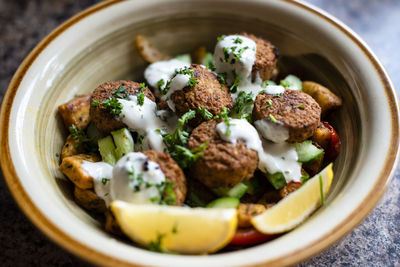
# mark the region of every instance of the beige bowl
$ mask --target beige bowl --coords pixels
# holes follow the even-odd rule
[[[293,264],[319,252],[342,237],[359,223],[375,205],[389,183],[398,160],[399,132],[398,102],[392,83],[378,59],[358,36],[339,21],[322,11],[307,4],[289,1],[231,1],[138,0],[134,1],[108,1],[95,6],[77,15],[59,27],[43,40],[24,61],[13,78],[3,102],[1,113],[1,164],[8,186],[19,205],[34,224],[58,244],[79,256],[95,263],[112,265],[197,266],[227,266],[282,265]],[[342,139],[342,151],[335,163],[335,175],[332,189],[324,206],[298,228],[270,242],[239,251],[206,256],[188,256],[156,254],[117,240],[102,230],[101,225],[75,204],[72,197],[70,184],[57,169],[59,153],[66,133],[56,111],[58,105],[70,99],[76,94],[87,93],[104,81],[123,79],[141,80],[146,63],[140,58],[134,46],[134,37],[138,34],[148,35],[154,44],[172,55],[190,51],[201,43],[212,49],[217,35],[243,31],[251,32],[269,39],[281,50],[283,67],[300,68],[308,78],[323,83],[344,98],[344,106],[336,115],[334,123]]]

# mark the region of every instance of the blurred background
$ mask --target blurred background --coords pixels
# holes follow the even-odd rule
[[[396,174],[386,193],[377,206],[361,224],[343,239],[324,252],[298,265],[300,266],[319,266],[323,265],[336,266],[400,266],[400,173],[398,169]],[[61,23],[80,11],[101,1],[95,0],[0,0],[0,104],[12,76],[22,61],[37,43]],[[326,11],[341,20],[363,38],[376,54],[388,71],[399,93],[400,80],[400,0],[309,0],[308,2]],[[85,266],[89,265],[55,245],[36,229],[19,210],[10,194],[0,172],[0,266]]]

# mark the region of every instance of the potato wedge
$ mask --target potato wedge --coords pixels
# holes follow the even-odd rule
[[[313,97],[320,106],[322,111],[322,117],[330,111],[342,105],[342,100],[327,88],[315,82],[309,81],[304,81],[302,84],[303,91]]]
[[[78,143],[70,134],[67,138],[65,143],[62,149],[61,156],[61,160],[62,160],[67,157],[83,153],[83,148],[82,146],[78,146]]]
[[[68,128],[73,124],[79,129],[85,129],[91,121],[89,113],[90,108],[91,94],[87,95],[84,95],[76,97],[69,101],[59,106],[58,109],[59,112],[64,121],[65,126]]]
[[[265,205],[261,204],[244,203],[240,203],[237,209],[238,213],[238,226],[243,228],[250,227],[251,227],[251,218],[264,212],[266,209]]]
[[[93,179],[81,166],[84,160],[92,162],[97,162],[101,160],[99,156],[95,154],[88,155],[84,154],[77,154],[79,155],[70,156],[63,159],[61,164],[59,170],[64,174],[78,187],[82,189],[88,189],[93,188]]]
[[[153,46],[150,42],[146,36],[141,35],[137,35],[136,38],[136,46],[140,55],[144,58],[143,59],[149,63],[153,63],[159,61],[167,60],[170,59],[170,56],[164,54],[154,47]]]
[[[75,200],[78,204],[79,205],[85,209],[99,213],[103,213],[107,211],[107,208],[104,200],[96,195],[96,193],[91,189],[82,189],[76,186],[75,185],[74,194],[74,198]]]

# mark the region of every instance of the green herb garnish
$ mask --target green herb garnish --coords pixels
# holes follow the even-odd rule
[[[129,93],[124,86],[120,85],[119,86],[116,90],[112,92],[112,95],[117,98],[124,99],[129,99]]]
[[[212,119],[213,118],[213,114],[206,109],[207,108],[197,107],[196,112],[198,114],[204,119],[207,120],[207,121]]]
[[[202,157],[206,148],[208,144],[208,142],[204,143],[198,147],[191,150],[183,146],[177,145],[174,147],[174,151],[170,152],[171,155],[181,168],[187,168],[191,166],[196,162],[198,158]]]
[[[106,185],[109,180],[110,182],[110,179],[108,178],[102,178],[101,181],[103,185]]]
[[[123,106],[115,97],[111,97],[107,99],[103,101],[102,100],[102,105],[108,110],[110,114],[114,115],[118,115],[121,113]]]
[[[234,43],[239,44],[240,44],[244,41],[240,38],[238,36],[234,41]]]
[[[77,143],[75,148],[83,147],[84,150],[91,152],[97,152],[98,148],[97,141],[94,140],[88,137],[86,133],[82,130],[80,130],[73,124],[68,128],[71,136]]]
[[[267,102],[266,110],[267,109],[269,109],[272,105],[272,101],[270,98]]]
[[[319,175],[320,191],[321,201],[321,205],[324,205],[325,201],[325,199],[323,191],[323,184],[322,177],[323,176]]]
[[[275,117],[271,114],[269,114],[269,116],[270,120],[274,123],[277,123],[277,121]]]
[[[254,96],[252,92],[248,93],[247,93],[243,91],[239,92],[238,97],[237,97],[233,107],[231,116],[235,118],[244,119],[249,120],[247,121],[251,122],[251,114],[254,101],[253,98]]]
[[[99,106],[100,102],[96,100],[94,100],[91,102],[91,106],[95,107],[98,106]]]
[[[235,80],[234,78],[234,83],[232,84],[230,88],[229,88],[231,93],[236,93],[237,91],[237,87],[239,86],[240,80],[239,76],[237,75],[235,71],[233,71],[233,73]]]

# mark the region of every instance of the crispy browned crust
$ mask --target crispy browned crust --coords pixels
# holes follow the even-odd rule
[[[58,107],[58,111],[63,119],[64,123],[67,128],[73,124],[79,129],[83,129],[87,127],[91,120],[89,113],[90,107],[90,100],[91,96],[89,93],[88,95],[84,95],[76,97],[69,101],[63,104]]]
[[[298,90],[292,90],[288,89],[280,96],[282,97],[265,94],[260,94],[256,97],[252,115],[254,120],[254,121],[264,119],[271,120],[270,115],[271,115],[278,121],[289,129],[289,139],[286,141],[293,142],[300,142],[305,140],[312,136],[320,123],[321,109],[317,102],[310,96]],[[268,101],[272,100],[272,105],[269,106]]]
[[[257,71],[262,79],[262,80],[266,80],[270,79],[273,75],[273,73],[277,63],[279,55],[278,49],[272,44],[268,41],[258,37],[252,34],[244,33],[239,34],[242,35],[252,40],[256,43],[256,60],[253,66],[252,73],[254,79]]]
[[[302,184],[301,182],[297,182],[291,181],[282,188],[280,189],[279,193],[282,198],[284,198],[290,194],[298,189]]]
[[[197,179],[210,188],[225,187],[230,187],[235,185],[244,180],[252,177],[258,165],[258,155],[256,151],[247,148],[244,143],[238,142],[235,146],[232,144],[221,139],[215,129],[217,123],[215,120],[204,122],[194,129],[189,139],[188,145],[191,150],[199,146],[205,142],[209,143],[202,157],[197,160],[190,170],[190,176]]]
[[[81,168],[83,161],[84,160],[92,162],[97,162],[101,160],[99,156],[95,154],[88,155],[84,154],[80,154],[68,157],[63,159],[61,164],[59,170],[65,175],[78,187],[82,189],[88,189],[93,188],[93,179],[86,171]]]
[[[261,204],[245,203],[240,203],[238,207],[237,206],[238,216],[238,226],[242,228],[252,227],[251,221],[251,218],[262,213],[267,209],[265,205]]]
[[[114,115],[110,114],[108,110],[101,104],[97,106],[90,106],[90,115],[97,128],[104,133],[107,134],[114,130],[117,130],[125,127],[125,124],[118,120]],[[100,103],[108,98],[113,97],[112,92],[114,92],[120,85],[124,86],[131,96],[137,94],[140,88],[140,84],[136,82],[120,80],[121,81],[106,82],[100,85],[94,90],[92,94],[91,101],[97,101]],[[150,100],[155,101],[155,97],[147,87],[144,91],[144,93]]]
[[[182,170],[175,161],[171,158],[169,154],[150,150],[141,152],[146,155],[150,160],[155,162],[159,164],[162,171],[166,177],[169,182],[174,182],[173,186],[173,190],[175,194],[176,198],[176,205],[182,205],[185,199],[187,191],[186,179]]]
[[[65,143],[62,149],[61,156],[61,160],[67,157],[83,153],[84,151],[82,146],[78,146],[79,143],[70,135],[67,138]]]
[[[78,205],[79,205],[85,209],[99,213],[103,213],[107,211],[106,205],[104,200],[96,195],[94,191],[91,189],[82,189],[76,186],[75,185],[74,194],[74,198]]]
[[[333,92],[320,84],[310,81],[305,81],[302,83],[303,91],[313,97],[320,106],[322,111],[322,116],[339,107],[342,105],[342,99],[334,94]]]
[[[164,54],[152,45],[147,37],[142,35],[137,35],[136,38],[136,46],[140,55],[144,58],[143,59],[149,63],[153,63],[159,61],[166,60],[170,58],[169,56]]]
[[[181,116],[189,110],[195,110],[198,108],[205,108],[214,115],[220,114],[225,106],[229,111],[233,106],[233,101],[226,85],[221,85],[215,75],[205,68],[201,67],[200,65],[192,64],[189,68],[194,71],[194,76],[199,82],[195,87],[186,87],[181,90],[174,92],[171,96],[176,108],[176,112],[178,116]],[[201,117],[192,120],[201,123]]]

